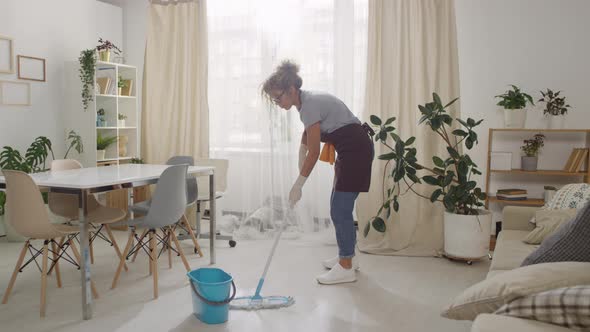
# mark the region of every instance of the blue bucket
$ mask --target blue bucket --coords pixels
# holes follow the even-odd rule
[[[217,268],[200,268],[187,273],[191,284],[193,309],[194,315],[203,322],[209,324],[216,324],[225,323],[228,319],[229,304],[235,296],[236,292],[235,285],[231,276],[222,270]],[[233,291],[230,297],[230,291],[233,287]]]

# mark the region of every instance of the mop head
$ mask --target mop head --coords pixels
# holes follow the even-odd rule
[[[294,298],[289,296],[270,296],[260,297],[256,298],[252,296],[247,297],[242,297],[236,298],[230,302],[229,307],[230,309],[239,310],[253,310],[270,309],[274,309],[291,306],[295,303]]]

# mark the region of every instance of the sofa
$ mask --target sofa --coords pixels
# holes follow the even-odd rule
[[[539,246],[526,244],[522,241],[525,237],[535,226],[529,222],[539,208],[526,207],[506,206],[503,211],[502,229],[496,241],[496,245],[487,278],[519,267],[525,258]],[[475,332],[508,331],[530,332],[528,331],[543,332],[562,332],[573,331],[570,329],[536,321],[500,315],[490,314],[479,314],[474,322],[470,331]]]

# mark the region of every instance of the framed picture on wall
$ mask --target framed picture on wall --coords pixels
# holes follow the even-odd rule
[[[31,106],[31,87],[30,83],[26,82],[10,81],[6,81],[0,80],[0,105],[11,106]]]
[[[9,74],[14,72],[14,60],[13,58],[14,54],[14,50],[13,39],[8,37],[2,36],[0,34],[0,73],[9,73]]]
[[[18,55],[17,57],[18,79],[37,81],[46,82],[46,66],[45,59],[41,58],[32,57],[28,56]]]

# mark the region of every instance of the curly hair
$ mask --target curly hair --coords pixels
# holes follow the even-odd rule
[[[294,62],[290,60],[283,60],[279,66],[275,69],[274,73],[267,78],[262,85],[261,94],[264,98],[265,97],[270,100],[273,98],[270,94],[271,90],[276,89],[280,90],[285,91],[291,87],[295,87],[296,89],[300,89],[302,85],[302,78],[298,74],[299,70],[299,66]]]

